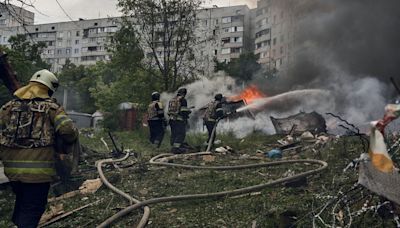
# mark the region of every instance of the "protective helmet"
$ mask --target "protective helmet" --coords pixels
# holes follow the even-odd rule
[[[177,93],[178,95],[185,96],[187,93],[187,89],[185,88],[180,88]]]
[[[217,101],[221,101],[223,99],[223,95],[220,93],[219,93],[215,95],[215,100]]]
[[[38,71],[35,73],[33,75],[30,80],[30,82],[37,82],[42,84],[46,86],[53,92],[55,92],[57,89],[59,85],[59,82],[57,78],[54,74],[49,71],[45,69]]]
[[[156,91],[151,94],[152,100],[152,101],[156,101],[160,99],[160,93]]]

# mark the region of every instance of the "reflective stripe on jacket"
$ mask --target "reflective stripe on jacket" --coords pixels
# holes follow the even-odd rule
[[[0,159],[3,162],[5,175],[12,181],[20,181],[26,183],[41,183],[54,181],[56,177],[55,163],[56,151],[54,145],[24,148],[4,145],[0,145]],[[56,134],[65,141],[70,142],[74,142],[78,136],[78,131],[74,126],[72,121],[65,113],[64,109],[56,103],[54,102],[51,106],[47,120],[51,126],[47,128],[43,129],[44,133],[55,137]],[[12,107],[3,107],[0,111],[0,118],[5,125],[10,122],[9,113]]]

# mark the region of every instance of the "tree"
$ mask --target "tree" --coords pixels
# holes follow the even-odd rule
[[[256,61],[258,61],[258,57],[253,53],[251,52],[247,52],[249,53],[244,53],[240,55],[238,59],[233,59],[228,63],[222,62],[222,63],[215,60],[215,71],[223,70],[224,71],[229,75],[234,78],[238,80],[238,82],[246,82],[252,80],[254,75],[259,71],[261,70],[261,65]]]
[[[95,100],[91,95],[89,90],[97,84],[94,79],[95,77],[90,71],[89,69],[81,65],[77,66],[67,59],[61,71],[58,75],[60,82],[61,89],[67,89],[68,93],[68,109],[88,113],[92,113],[96,111]]]
[[[145,54],[145,59],[148,64],[147,71],[154,75],[154,70],[154,66],[160,73],[155,75],[160,76],[163,83],[163,89],[167,91],[172,91],[184,84],[190,82],[196,78],[195,64],[193,64],[194,55],[192,49],[196,39],[194,32],[196,21],[196,11],[200,5],[201,0],[119,0],[118,5],[127,19],[123,22],[128,26],[133,29],[139,42],[140,47]]]
[[[42,50],[46,47],[45,43],[41,42],[35,43],[30,42],[25,35],[19,34],[20,35],[10,37],[9,42],[12,48],[8,48],[4,46],[0,46],[1,50],[8,55],[8,59],[13,69],[17,73],[18,79],[22,84],[26,84],[29,80],[32,75],[37,71],[43,69],[49,69],[50,65],[43,61],[41,57]],[[11,97],[8,92],[4,85],[0,85],[0,104],[3,104],[7,101],[11,99]]]

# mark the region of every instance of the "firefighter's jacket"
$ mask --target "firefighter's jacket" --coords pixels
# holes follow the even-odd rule
[[[0,159],[3,162],[5,175],[12,181],[19,181],[27,183],[39,183],[50,182],[54,180],[56,176],[55,165],[55,158],[57,155],[55,149],[55,136],[60,137],[64,142],[71,143],[75,142],[78,136],[78,132],[72,121],[66,114],[62,107],[49,97],[45,98],[21,99],[25,96],[21,95],[17,98],[4,105],[0,110]]]
[[[178,95],[171,100],[169,101],[168,112],[168,113],[170,120],[186,121],[188,119],[191,112],[187,105],[187,100],[183,97]]]
[[[213,122],[217,121],[217,119],[222,118],[224,115],[224,111],[222,106],[222,102],[218,101],[211,101],[211,102],[207,104],[206,109],[204,113],[203,118],[204,121]]]
[[[151,101],[153,102],[149,104],[147,112],[148,116],[148,120],[163,120],[165,119],[164,114],[163,106],[161,102],[159,101]]]

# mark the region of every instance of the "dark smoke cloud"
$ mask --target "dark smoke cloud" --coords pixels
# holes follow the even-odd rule
[[[303,11],[298,23],[298,31],[296,32],[297,52],[296,56],[297,62],[288,72],[282,75],[282,79],[272,86],[283,90],[293,89],[293,87],[314,84],[321,85],[338,76],[332,73],[332,68],[337,68],[347,73],[344,77],[360,78],[373,77],[388,84],[390,76],[400,80],[400,0],[384,0],[380,1],[372,0],[332,0],[328,1],[320,0],[309,1],[299,0],[301,2],[309,2],[310,6],[307,11]]]
[[[339,114],[344,118],[360,126],[367,126],[369,122],[382,117],[384,108],[387,103],[393,102],[398,95],[388,79],[393,76],[400,83],[400,0],[300,0],[277,0],[281,3],[286,1],[284,11],[299,15],[296,19],[297,26],[295,34],[295,41],[294,62],[287,71],[278,72],[278,77],[271,79],[256,79],[258,85],[264,84],[265,93],[271,95],[297,89],[326,89],[330,91],[334,100],[329,109],[319,110],[323,112],[333,112]],[[317,96],[309,99],[319,99]],[[324,105],[322,99],[319,104]],[[298,109],[303,104],[299,104]]]

